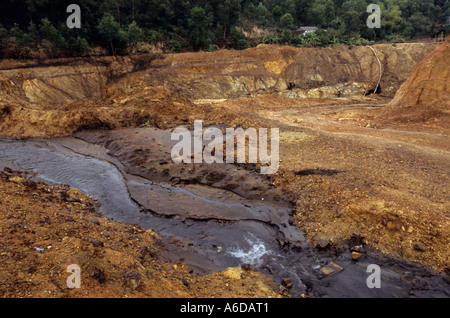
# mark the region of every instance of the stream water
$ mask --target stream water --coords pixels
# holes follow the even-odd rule
[[[378,260],[369,258],[357,264],[347,257],[336,257],[321,253],[305,242],[303,235],[299,229],[289,224],[290,212],[288,208],[244,198],[231,192],[202,185],[186,185],[178,186],[154,182],[139,176],[127,174],[121,162],[116,158],[109,155],[106,148],[72,137],[46,140],[0,140],[0,165],[34,173],[34,178],[50,183],[68,185],[90,195],[100,203],[100,212],[106,216],[117,221],[139,225],[160,233],[166,249],[161,255],[172,261],[183,260],[196,274],[202,274],[244,264],[249,264],[269,275],[279,282],[285,278],[290,278],[293,285],[290,293],[297,296],[311,288],[312,281],[318,295],[371,297],[376,296],[407,296],[414,287],[402,280],[404,267],[385,266],[386,278],[384,289],[376,290],[367,288],[366,281],[367,276],[366,269],[367,265]],[[329,278],[320,276],[319,269],[332,261],[343,266],[346,270]],[[440,284],[440,276],[434,276],[431,283]]]
[[[35,174],[34,178],[53,184],[64,184],[88,194],[100,203],[100,212],[110,218],[120,222],[135,224],[157,231],[166,241],[168,245],[178,245],[176,249],[170,247],[168,253],[175,254],[185,262],[197,273],[201,274],[244,264],[260,267],[264,263],[269,264],[272,258],[274,263],[281,253],[278,239],[295,242],[304,240],[302,233],[295,228],[287,226],[290,210],[248,200],[226,191],[205,186],[189,185],[181,187],[153,182],[138,176],[129,175],[124,173],[120,162],[109,156],[103,147],[90,144],[75,138],[61,138],[52,140],[34,140],[22,141],[0,140],[0,160],[12,167]],[[286,275],[278,271],[278,275],[288,277],[293,275]],[[181,218],[188,212],[190,216]],[[297,278],[298,284],[302,282]]]

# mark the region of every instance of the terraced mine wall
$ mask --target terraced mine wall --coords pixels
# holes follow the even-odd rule
[[[146,55],[123,57],[100,57],[26,61],[4,60],[0,62],[0,134],[7,137],[19,138],[50,137],[71,135],[74,131],[85,128],[105,128],[127,126],[145,123],[157,113],[166,112],[180,113],[180,109],[187,113],[194,104],[206,100],[210,102],[239,97],[266,94],[278,95],[296,98],[311,98],[346,97],[368,94],[375,91],[383,96],[392,97],[414,68],[427,54],[436,48],[438,44],[411,43],[407,44],[379,44],[372,47],[362,46],[342,46],[330,48],[296,48],[285,46],[262,45],[242,51],[224,50],[211,53],[203,52],[162,55]],[[154,118],[152,124],[160,124]]]

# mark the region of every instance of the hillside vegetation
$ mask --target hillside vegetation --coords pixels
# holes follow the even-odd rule
[[[6,0],[0,3],[0,57],[14,58],[55,57],[107,54],[126,54],[132,52],[148,52],[155,49],[172,52],[205,50],[214,51],[220,48],[244,49],[261,43],[300,46],[330,46],[342,44],[365,44],[375,41],[401,42],[412,38],[433,36],[439,30],[448,26],[445,21],[450,14],[450,0],[319,0],[315,1],[303,0],[163,0],[104,0],[98,1],[80,0],[75,3],[80,7],[81,27],[69,29],[66,22],[70,14],[66,8],[74,1],[62,0],[53,1],[41,0],[18,1]],[[369,29],[365,23],[368,17],[367,8],[370,3],[377,3],[381,9],[381,28]],[[318,32],[299,35],[294,32],[299,26],[315,26],[319,28]]]

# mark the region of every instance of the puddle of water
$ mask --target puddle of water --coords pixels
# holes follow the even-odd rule
[[[115,167],[108,163],[98,159],[79,155],[61,148],[51,142],[41,141],[8,141],[2,140],[0,150],[0,159],[7,162],[9,161],[20,170],[33,172],[38,179],[48,183],[68,185],[90,195],[101,203],[100,212],[108,217],[125,222],[135,219],[139,220],[139,215],[140,209],[130,198],[126,190],[124,181],[120,173]]]
[[[64,184],[88,194],[100,203],[100,212],[106,216],[120,222],[132,223],[157,231],[168,242],[174,242],[174,238],[189,243],[184,253],[185,261],[189,266],[192,254],[197,256],[191,264],[200,273],[205,273],[211,270],[220,270],[245,263],[258,267],[267,261],[266,255],[280,253],[278,239],[290,238],[303,241],[303,235],[297,230],[282,232],[285,228],[278,224],[289,219],[289,210],[245,199],[230,192],[205,186],[189,185],[181,187],[155,183],[140,177],[124,174],[118,162],[107,156],[107,151],[79,140],[68,138],[61,138],[52,140],[40,141],[35,140],[25,141],[0,140],[0,161],[10,163],[17,169],[34,172],[37,179],[56,184]]]

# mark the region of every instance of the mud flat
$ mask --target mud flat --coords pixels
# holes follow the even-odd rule
[[[159,255],[172,263],[183,262],[194,275],[202,275],[236,266],[251,266],[278,282],[293,298],[302,295],[318,297],[448,297],[448,284],[443,277],[422,267],[382,255],[363,246],[357,238],[348,242],[348,246],[337,249],[331,248],[328,243],[315,247],[305,241],[303,233],[292,221],[294,206],[289,197],[276,188],[253,168],[229,164],[207,165],[174,164],[170,157],[170,150],[174,142],[170,140],[170,132],[151,128],[110,131],[87,131],[78,133],[73,137],[44,140],[15,141],[1,140],[0,162],[34,174],[35,179],[57,184],[65,184],[89,194],[100,203],[99,212],[116,221],[139,225],[157,232],[162,238],[164,248]],[[371,264],[378,264],[382,269],[382,289],[367,288],[367,267]],[[365,256],[355,261],[355,252]]]

